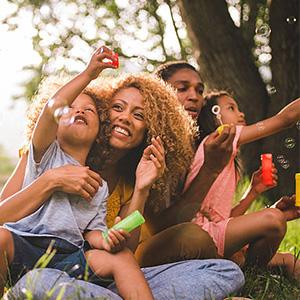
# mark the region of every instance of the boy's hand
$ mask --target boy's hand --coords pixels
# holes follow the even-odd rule
[[[107,242],[104,238],[103,241],[103,249],[109,252],[114,253],[115,253],[125,248],[127,242],[130,237],[130,233],[127,232],[121,229],[122,230],[116,230],[111,228],[108,233],[108,237]],[[117,217],[115,220],[115,224],[121,221],[121,217]]]
[[[281,198],[274,204],[271,207],[279,209],[283,212],[287,221],[298,219],[300,216],[300,208],[295,206],[295,195],[291,195],[293,196],[284,196]]]
[[[109,48],[105,46],[102,46],[95,50],[85,71],[91,79],[91,80],[96,79],[103,70],[107,68],[111,68],[116,69],[117,65],[113,62],[116,62],[117,58],[113,51],[109,49]],[[104,61],[105,58],[108,61]]]
[[[272,172],[273,184],[267,186],[263,184],[262,175],[262,171],[261,167],[256,171],[252,174],[251,184],[252,186],[251,188],[258,194],[260,194],[276,186],[277,186],[277,182],[278,178],[277,174],[277,170],[274,164],[272,164]]]

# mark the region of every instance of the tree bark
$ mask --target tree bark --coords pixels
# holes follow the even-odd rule
[[[265,86],[253,61],[251,52],[243,38],[240,29],[235,26],[228,12],[226,1],[216,0],[207,1],[203,0],[192,1],[182,0],[179,3],[183,18],[187,25],[189,35],[192,41],[195,52],[197,55],[200,68],[200,73],[208,88],[225,89],[233,92],[233,96],[238,102],[241,110],[245,112],[248,123],[256,122],[265,118],[267,111],[268,95]],[[243,159],[247,171],[251,172],[259,166],[259,155],[261,152],[261,143],[256,142],[248,145],[243,149]]]
[[[269,106],[268,115],[273,115],[279,111],[284,106],[296,98],[300,96],[299,76],[300,42],[299,4],[299,0],[291,0],[287,1],[273,0],[270,9],[270,25],[271,29],[270,44],[272,51],[272,59],[271,63],[272,77],[272,84],[277,92],[271,95],[271,102]],[[279,191],[283,194],[291,194],[295,192],[295,181],[294,177],[296,172],[300,172],[300,150],[299,146],[300,138],[300,130],[295,126],[290,129],[264,140],[263,150],[273,152],[275,158],[275,162],[279,172],[279,182],[278,189],[270,192],[270,194],[275,194]],[[280,161],[281,158],[276,160],[277,156],[283,156],[288,161],[289,167],[285,169]],[[287,143],[287,139],[292,142]]]

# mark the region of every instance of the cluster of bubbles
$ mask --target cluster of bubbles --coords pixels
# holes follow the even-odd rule
[[[284,140],[284,144],[287,149],[292,149],[294,148],[296,144],[295,139],[291,138],[292,137],[288,137]]]
[[[135,60],[136,64],[143,67],[147,67],[146,66],[148,63],[148,61],[146,57],[141,55],[142,56],[137,56]]]
[[[71,116],[71,110],[69,106],[64,104],[63,105],[59,107],[54,110],[53,115],[54,119],[57,124],[59,123],[61,118],[63,117],[63,121],[62,119],[64,125],[72,125],[70,124],[74,123],[74,116]],[[48,105],[50,108],[54,106],[55,101],[54,99],[50,99],[48,102]]]
[[[291,24],[295,24],[297,21],[297,20],[295,16],[290,16],[286,18],[287,23],[293,25]]]
[[[297,130],[300,130],[300,121],[298,121],[297,120],[296,125]]]
[[[271,27],[270,29],[269,25],[265,24],[262,24],[262,25],[256,28],[255,33],[258,35],[266,38],[269,37],[269,36],[271,32]]]
[[[284,170],[285,168],[285,170],[289,168],[290,166],[288,159],[286,159],[286,157],[284,155],[280,154],[281,155],[277,155],[276,160],[277,158],[277,161]]]

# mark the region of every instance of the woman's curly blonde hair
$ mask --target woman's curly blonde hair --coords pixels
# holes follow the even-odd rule
[[[134,87],[138,89],[143,97],[144,103],[144,116],[147,127],[146,135],[141,145],[136,148],[131,150],[119,163],[119,168],[121,175],[134,179],[137,165],[146,146],[152,143],[150,138],[160,136],[163,142],[166,155],[166,170],[162,178],[159,179],[152,188],[152,192],[148,203],[155,212],[162,210],[169,204],[170,197],[176,194],[178,185],[180,181],[186,173],[191,164],[194,154],[193,146],[194,140],[197,130],[194,123],[177,99],[175,91],[163,81],[153,75],[142,73],[137,74],[125,74],[117,78],[113,78],[103,83],[103,78],[93,84],[98,85],[98,90],[102,98],[104,98],[109,102],[117,92],[125,88]],[[159,199],[153,196],[159,194]]]
[[[81,92],[92,98],[96,106],[99,118],[99,131],[87,157],[87,165],[93,170],[99,172],[103,166],[103,162],[109,157],[109,129],[107,102],[98,97],[100,93],[96,94],[93,88],[89,86]],[[33,97],[32,102],[27,112],[26,137],[26,141],[25,145],[28,145],[32,138],[33,131],[39,116],[43,108],[49,99],[54,95],[56,91],[68,82],[72,77],[69,75],[61,74],[54,76],[50,76],[42,80],[37,91]]]

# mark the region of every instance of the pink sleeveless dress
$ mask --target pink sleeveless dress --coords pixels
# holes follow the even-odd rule
[[[226,227],[230,219],[230,215],[232,207],[232,202],[237,182],[237,178],[235,168],[234,159],[237,154],[237,145],[243,126],[236,126],[236,135],[233,142],[233,152],[229,162],[227,165],[219,175],[211,187],[198,212],[192,220],[192,222],[197,224],[203,228],[212,238],[218,250],[219,256],[224,256],[224,248]],[[185,183],[184,192],[189,186],[198,173],[204,161],[204,143],[207,138],[205,138],[198,147],[192,164]]]

